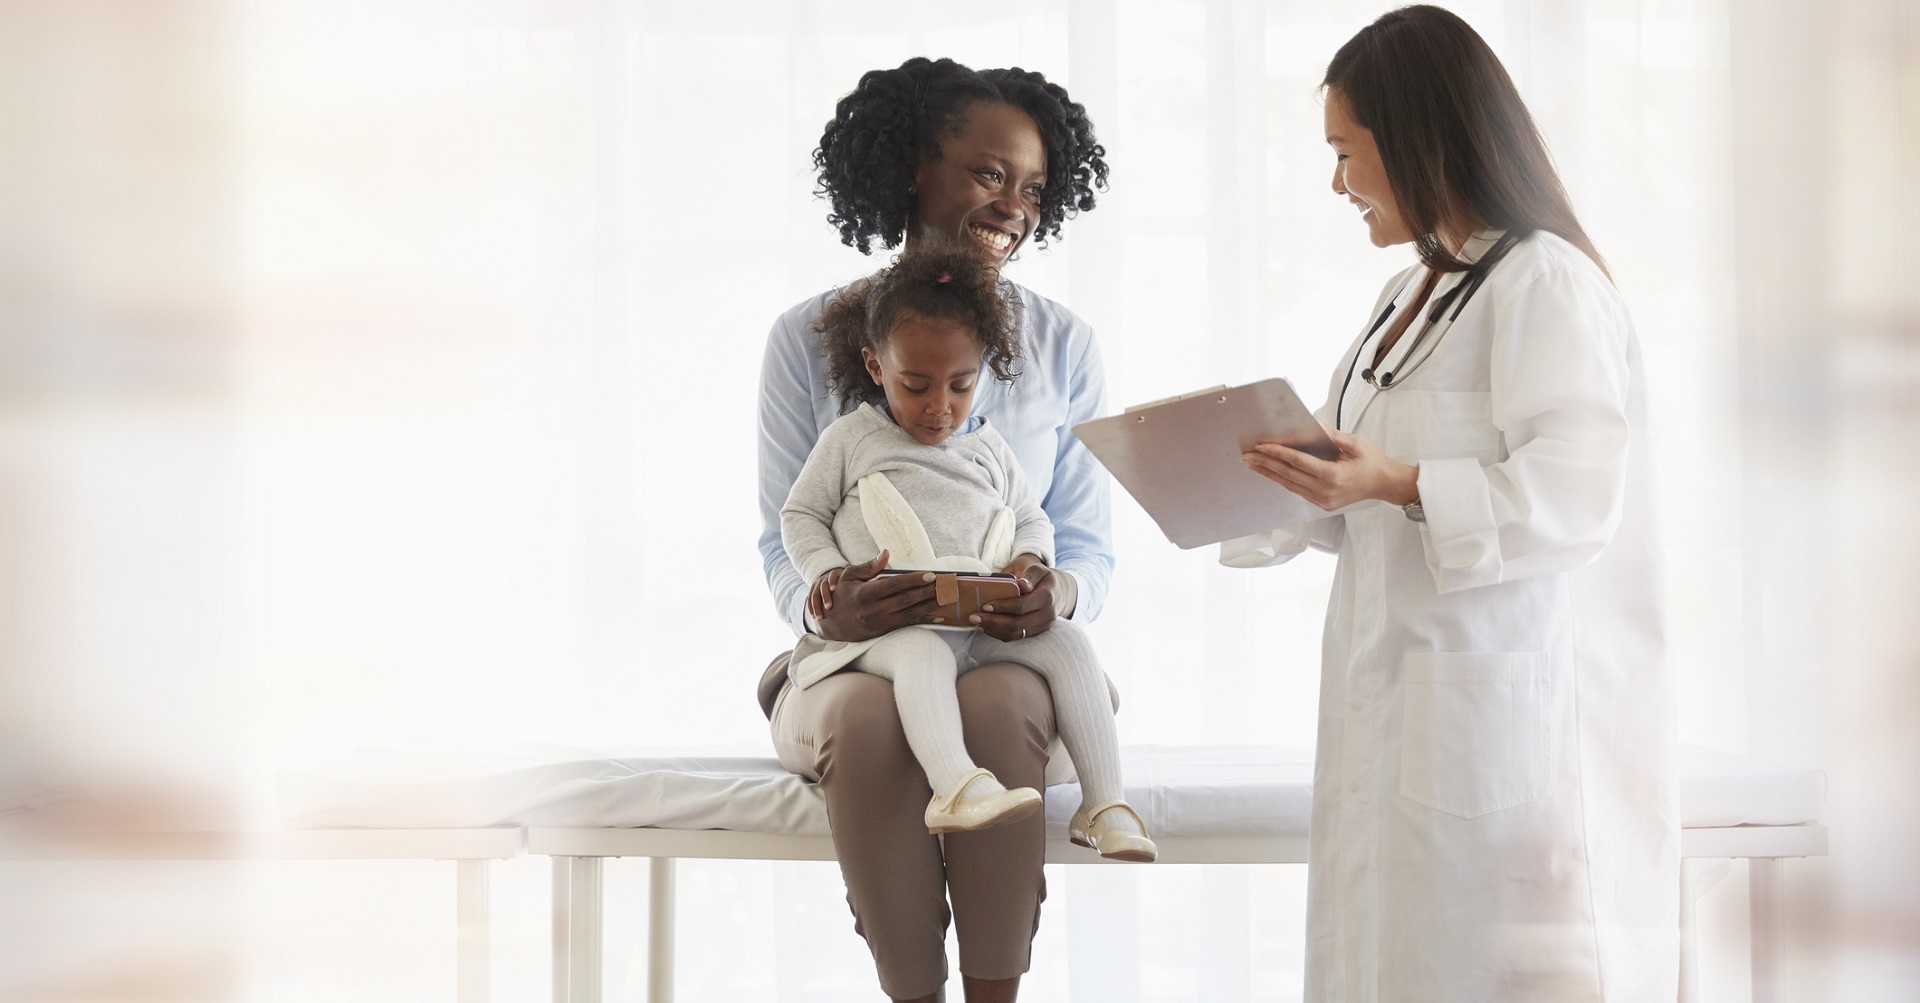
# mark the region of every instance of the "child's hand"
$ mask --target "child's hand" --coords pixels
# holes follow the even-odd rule
[[[869,640],[903,626],[926,623],[940,623],[932,573],[876,577],[886,567],[890,555],[884,551],[873,560],[841,569],[826,586],[818,617],[819,635],[830,640],[851,641]],[[814,592],[822,588],[817,581]]]
[[[835,568],[821,575],[810,588],[807,600],[807,613],[815,623],[819,623],[832,607],[832,593],[846,568]]]
[[[850,568],[845,566],[824,572],[811,586],[808,597],[807,611],[816,623],[823,621],[828,611],[833,610],[833,594],[842,578]],[[889,555],[884,549],[872,561],[850,567],[859,570],[855,577],[862,580],[871,578],[886,567]]]

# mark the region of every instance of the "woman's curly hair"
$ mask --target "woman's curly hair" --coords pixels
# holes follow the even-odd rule
[[[1021,306],[1012,285],[1000,279],[997,270],[977,256],[950,244],[904,253],[889,268],[846,287],[828,302],[814,328],[822,334],[829,389],[838,397],[843,414],[863,403],[884,403],[885,391],[870,378],[862,348],[882,352],[902,312],[957,321],[971,329],[983,348],[983,360],[998,381],[1011,384],[1019,375]]]
[[[911,188],[921,156],[940,157],[942,141],[964,129],[967,111],[977,102],[1004,102],[1024,110],[1037,125],[1047,153],[1047,175],[1033,240],[1044,246],[1049,238],[1059,238],[1063,221],[1095,207],[1095,190],[1106,190],[1109,169],[1085,108],[1040,73],[1016,68],[976,71],[951,60],[914,57],[895,69],[869,71],[839,103],[812,157],[819,181],[817,193],[828,197],[832,208],[827,220],[839,230],[843,242],[866,254],[876,240],[889,250],[901,245],[917,202]]]

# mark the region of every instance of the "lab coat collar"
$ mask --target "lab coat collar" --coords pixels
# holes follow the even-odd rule
[[[1469,273],[1462,271],[1442,274],[1421,310],[1422,316],[1415,317],[1406,334],[1389,352],[1379,368],[1389,372],[1399,372],[1405,369],[1415,347],[1416,337],[1426,321],[1425,314],[1432,309],[1433,304],[1467,279]],[[1487,228],[1477,232],[1466,240],[1456,256],[1470,264],[1477,263],[1506,233],[1505,229]],[[1436,322],[1426,338],[1426,344],[1418,346],[1424,355],[1453,323],[1450,314]],[[1418,277],[1409,289],[1417,289],[1417,283],[1424,275],[1417,272]],[[1370,351],[1365,358],[1371,359]]]
[[[1395,308],[1387,321],[1370,337],[1364,338],[1357,348],[1359,365],[1354,366],[1337,416],[1344,431],[1355,431],[1369,406],[1380,391],[1360,376],[1360,371],[1371,366],[1374,350],[1385,333],[1410,306],[1420,284],[1425,279],[1425,268],[1415,268],[1392,300]],[[1407,331],[1382,360],[1378,370],[1399,373],[1405,368],[1416,345],[1417,336],[1424,325],[1425,316],[1415,316]],[[1488,228],[1477,232],[1466,240],[1456,256],[1469,263],[1477,262],[1507,232],[1502,229]],[[1420,312],[1425,314],[1436,300],[1466,279],[1467,272],[1442,273]],[[1436,347],[1435,343],[1451,327],[1452,317],[1441,318],[1419,347],[1423,355]]]
[[[1477,232],[1466,240],[1456,257],[1470,264],[1476,262],[1507,232],[1503,229],[1487,228]]]

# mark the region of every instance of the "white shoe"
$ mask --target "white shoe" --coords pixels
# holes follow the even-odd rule
[[[936,795],[926,810],[924,818],[930,833],[939,833],[978,830],[1022,819],[1036,812],[1043,804],[1043,796],[1033,788],[1016,788],[978,797],[964,797],[963,793],[974,779],[981,777],[993,778],[993,773],[984,769],[975,769],[960,780],[950,794],[944,797]]]
[[[1124,801],[1116,800],[1096,806],[1090,810],[1084,806],[1072,816],[1069,825],[1070,840],[1077,845],[1093,848],[1103,857],[1132,862],[1154,862],[1157,858],[1157,846],[1145,834],[1146,827],[1134,809]],[[1102,820],[1106,812],[1122,809],[1139,827],[1139,833],[1111,827]]]

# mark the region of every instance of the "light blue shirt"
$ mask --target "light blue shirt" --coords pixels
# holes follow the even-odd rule
[[[983,367],[971,414],[987,418],[1007,441],[1055,529],[1055,568],[1071,573],[1077,587],[1076,621],[1090,621],[1102,609],[1113,567],[1108,476],[1071,431],[1072,426],[1105,414],[1104,370],[1091,327],[1060,304],[1016,285],[1024,307],[1020,377],[1011,385],[1000,383]],[[760,505],[763,527],[759,543],[768,584],[778,613],[799,635],[808,632],[804,605],[808,586],[787,556],[781,541],[780,511],[818,437],[842,412],[826,380],[826,361],[813,326],[834,290],[812,297],[779,316],[770,332],[761,373],[758,453]]]

